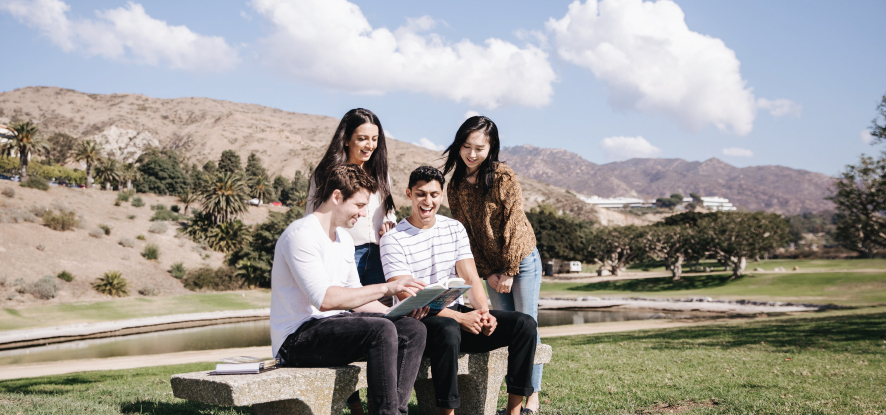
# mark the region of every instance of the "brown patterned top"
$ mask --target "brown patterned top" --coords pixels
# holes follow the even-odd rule
[[[462,223],[466,228],[479,275],[484,279],[495,273],[510,276],[518,274],[520,261],[530,254],[537,245],[533,230],[523,210],[521,189],[514,171],[504,164],[498,163],[496,167],[494,183],[488,194],[484,196],[480,187],[463,180],[459,183],[451,183],[447,190],[448,202],[454,218]]]

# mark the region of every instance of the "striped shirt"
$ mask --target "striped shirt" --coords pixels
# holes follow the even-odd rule
[[[381,238],[380,249],[381,259],[386,280],[400,276],[410,276],[427,284],[432,284],[458,277],[455,266],[457,261],[473,258],[466,230],[460,222],[437,214],[434,226],[429,229],[421,229],[417,228],[404,219]],[[463,299],[459,298],[458,303],[463,305]]]

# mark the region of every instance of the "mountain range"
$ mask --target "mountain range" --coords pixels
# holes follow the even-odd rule
[[[689,197],[690,192],[704,196],[719,196],[727,198],[737,207],[755,211],[760,210],[780,213],[788,215],[833,209],[832,203],[824,199],[829,193],[828,188],[834,179],[827,175],[779,166],[758,166],[739,168],[715,158],[701,162],[678,159],[635,159],[598,165],[566,150],[541,148],[528,145],[503,148],[500,153],[500,158],[521,175],[571,190],[585,196],[614,197],[635,197],[653,199],[679,193]]]

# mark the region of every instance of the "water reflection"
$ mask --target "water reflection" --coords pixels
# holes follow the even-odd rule
[[[136,356],[188,351],[263,346],[270,346],[270,325],[269,320],[254,321],[167,331],[101,339],[84,340],[45,346],[5,351],[0,351],[0,366],[14,364],[122,356]],[[664,313],[651,311],[605,310],[539,310],[539,327],[661,318],[666,319],[696,317],[694,313]]]

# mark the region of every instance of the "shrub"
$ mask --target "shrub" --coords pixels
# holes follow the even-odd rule
[[[7,300],[11,301],[12,300],[16,298],[16,294],[14,293],[7,295]]]
[[[30,207],[29,210],[34,216],[43,218],[42,217],[47,213],[48,209],[47,207],[43,205],[39,205],[35,204]]]
[[[156,287],[149,285],[141,287],[138,292],[142,295],[145,296],[155,296],[159,294],[159,290]]]
[[[167,210],[166,206],[163,204],[158,204],[154,205],[151,205],[150,208],[152,211],[163,210]]]
[[[5,276],[0,276],[0,287],[2,287],[6,285],[7,277]]]
[[[178,205],[174,204],[170,206],[170,211],[175,212],[173,213],[178,213],[180,212],[180,208]]]
[[[135,246],[135,242],[132,239],[128,238],[121,238],[118,242],[118,244],[124,247],[128,248],[132,248]]]
[[[117,201],[125,202],[129,202],[131,196],[129,192],[123,191],[117,193]]]
[[[165,209],[157,209],[154,214],[150,220],[153,221],[174,221],[181,220],[182,216],[178,214],[164,208]]]
[[[183,264],[183,263],[179,262],[172,265],[169,271],[171,275],[177,279],[182,279],[186,274],[186,270]]]
[[[56,277],[67,282],[69,282],[73,281],[75,277],[69,272],[65,270],[64,270],[59,273]]]
[[[144,241],[145,240],[146,240],[145,236],[141,234],[136,236],[136,239]]]
[[[93,228],[88,232],[89,236],[96,238],[100,238],[104,236],[105,234],[103,230],[98,228]]]
[[[136,215],[127,215],[127,219],[134,220],[136,217]]]
[[[202,267],[187,272],[186,276],[182,279],[183,285],[187,288],[194,291],[201,290],[220,291],[224,291],[241,289],[245,282],[235,273],[235,269],[231,267],[220,267],[216,269],[209,267]]]
[[[31,188],[39,190],[47,191],[50,187],[48,183],[44,178],[37,176],[30,176],[27,181],[21,183],[21,187]]]
[[[94,289],[99,292],[107,295],[121,297],[129,295],[128,288],[128,283],[119,271],[109,271],[104,273],[102,277],[98,278],[93,285]]]
[[[61,201],[57,199],[56,199],[51,202],[50,208],[59,212],[65,211],[69,210],[65,204]]]
[[[158,245],[154,244],[149,244],[145,246],[145,247],[141,255],[145,258],[149,260],[157,260],[159,257],[159,249]]]
[[[111,233],[112,228],[108,225],[104,224],[99,224],[98,227],[99,228],[103,231],[105,235],[110,235]]]
[[[15,196],[15,192],[13,188],[6,186],[0,193],[2,193],[2,195],[8,197],[8,198],[12,198]]]
[[[132,199],[132,206],[137,207],[143,207],[145,204],[141,197],[137,196]]]
[[[49,211],[43,216],[43,222],[45,226],[57,231],[65,231],[72,230],[81,222],[75,217],[75,213],[72,211],[63,211],[56,213]]]
[[[119,200],[115,200],[114,205],[115,206],[121,206],[121,204],[122,204],[120,200],[118,199]]]
[[[47,275],[30,284],[22,285],[23,290],[20,292],[30,294],[39,299],[51,299],[56,297],[58,289],[57,283],[52,275]]]
[[[158,234],[162,234],[166,232],[168,229],[168,225],[164,222],[155,222],[151,226],[150,225],[149,232]]]
[[[43,251],[46,249],[45,245],[41,243],[36,246],[37,249],[42,252]]]

